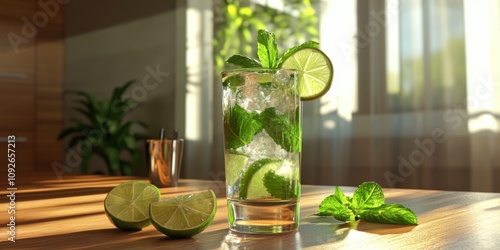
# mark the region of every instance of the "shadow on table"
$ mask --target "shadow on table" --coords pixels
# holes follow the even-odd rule
[[[223,229],[199,234],[189,238],[170,238],[155,230],[129,231],[124,231],[115,228],[99,229],[63,234],[23,239],[20,233],[15,242],[16,247],[24,249],[31,248],[37,248],[44,245],[48,249],[74,249],[78,248],[93,249],[125,249],[153,249],[164,249],[167,247],[176,246],[173,248],[182,247],[178,249],[220,249],[221,243],[228,231],[227,229]]]
[[[21,231],[16,237],[16,247],[21,248],[38,248],[41,246],[45,246],[51,249],[69,249],[81,247],[96,248],[107,246],[111,247],[114,245],[117,247],[121,245],[117,243],[115,245],[114,242],[121,242],[128,239],[132,235],[136,235],[141,233],[141,231],[124,231],[114,228],[110,228],[106,229],[102,229],[90,230],[65,234],[61,234],[39,237],[23,238]],[[106,241],[103,235],[110,236],[114,241]]]
[[[300,247],[306,247],[340,242],[346,238],[352,230],[366,233],[382,235],[395,234],[401,234],[409,232],[416,226],[412,225],[401,225],[387,224],[373,223],[362,221],[347,223],[341,222],[329,217],[310,216],[303,219],[301,226],[299,229],[300,237]]]
[[[101,229],[25,239],[20,234],[15,247],[28,248],[43,245],[53,248],[63,248],[67,249],[76,248],[117,249],[125,247],[129,249],[159,249],[174,245],[183,249],[300,249],[313,246],[325,245],[343,241],[352,230],[362,231],[368,233],[387,234],[410,232],[413,227],[403,227],[395,225],[377,224],[372,227],[369,223],[356,223],[356,225],[340,222],[330,218],[320,217],[303,218],[299,231],[277,235],[252,235],[235,233],[230,231],[226,228],[207,232],[203,232],[190,238],[170,238],[154,230],[132,231],[124,231],[114,228]]]
[[[374,234],[383,235],[396,234],[400,234],[407,233],[413,230],[417,225],[400,225],[392,224],[374,223],[363,221],[357,221],[359,222],[352,223],[352,229],[363,232]]]
[[[229,231],[228,229],[221,229],[213,231],[207,232],[203,232],[199,234],[195,235],[190,238],[171,238],[167,236],[161,234],[157,236],[146,238],[142,240],[147,246],[154,247],[160,247],[173,246],[169,243],[174,243],[177,247],[182,246],[182,249],[219,249],[221,245],[221,242]]]

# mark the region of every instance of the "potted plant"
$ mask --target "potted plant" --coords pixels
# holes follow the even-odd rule
[[[133,125],[137,125],[146,129],[146,124],[136,121],[124,121],[125,116],[133,110],[137,105],[132,99],[123,97],[124,92],[134,81],[129,81],[122,86],[115,88],[110,100],[98,100],[88,93],[81,91],[67,91],[67,93],[76,95],[80,97],[77,101],[79,105],[73,108],[76,111],[83,115],[83,119],[72,119],[73,125],[62,130],[58,137],[59,140],[69,137],[67,148],[76,147],[79,151],[82,158],[81,165],[81,170],[84,174],[88,172],[91,159],[95,156],[101,157],[106,164],[110,175],[131,175],[132,169],[132,163],[136,164],[140,162],[140,154],[136,144],[137,141],[145,138],[144,135],[130,133]],[[127,153],[131,154],[131,160],[126,160],[121,157]]]

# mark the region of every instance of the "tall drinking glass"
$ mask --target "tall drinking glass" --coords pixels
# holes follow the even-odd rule
[[[297,230],[299,224],[300,204],[299,206],[302,125],[301,102],[296,92],[296,85],[298,76],[296,70],[280,69],[242,68],[222,72],[223,97],[224,154],[227,191],[229,228],[233,231],[245,233],[266,234],[287,232]]]

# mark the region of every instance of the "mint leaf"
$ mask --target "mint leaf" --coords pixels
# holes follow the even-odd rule
[[[247,144],[252,141],[255,134],[261,130],[262,130],[262,126],[259,121],[257,113],[250,113],[245,110],[240,106],[236,104],[234,107],[229,110],[229,114],[225,114],[223,123],[224,127],[225,145],[225,149],[235,149],[243,146]]]
[[[291,183],[291,179],[289,178],[278,175],[273,171],[271,170],[264,175],[264,185],[269,193],[271,194],[271,196],[276,198],[283,199],[289,199],[293,197],[296,197],[293,192]]]
[[[258,57],[263,67],[268,68],[276,68],[278,55],[277,45],[275,41],[275,37],[274,33],[269,32],[265,30],[259,30],[257,40],[257,50]]]
[[[410,225],[414,225],[418,224],[416,215],[412,210],[403,206],[399,204],[387,204],[374,208],[369,208],[360,210],[360,218],[365,221],[381,223],[398,224]]]
[[[304,48],[319,48],[319,43],[314,41],[309,41],[302,44],[291,48],[287,50],[279,60],[278,63],[278,68],[280,68],[282,67],[282,63],[292,54],[297,51]]]
[[[245,68],[258,67],[262,67],[261,63],[258,61],[254,59],[243,55],[237,54],[236,54],[232,56],[225,62],[230,63]]]
[[[239,74],[235,74],[235,75],[230,76],[224,79],[222,83],[223,87],[233,87],[240,86],[244,85],[245,81],[243,77]]]
[[[273,139],[275,143],[279,145],[284,149],[289,152],[301,152],[301,135],[300,118],[298,114],[298,107],[295,113],[295,117],[292,118],[293,124],[289,117],[285,115],[280,115],[276,113],[276,108],[266,108],[260,115],[262,125],[271,138]]]
[[[377,183],[373,182],[364,182],[357,188],[353,195],[352,200],[352,207],[355,209],[372,208],[381,206],[385,203],[385,199],[382,188]]]
[[[347,197],[346,197],[341,189],[337,186],[334,194],[334,198],[341,204],[348,206],[350,206],[350,202]]]
[[[342,200],[343,201],[347,201],[345,196],[341,189],[337,187],[334,194],[327,197],[322,201],[319,207],[318,213],[315,215],[324,216],[332,216],[336,219],[340,221],[356,221],[356,216],[353,211],[349,208],[347,204],[343,204]]]

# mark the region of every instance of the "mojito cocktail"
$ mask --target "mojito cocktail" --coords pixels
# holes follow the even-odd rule
[[[277,233],[298,229],[299,215],[301,145],[302,124],[301,119],[301,101],[296,91],[297,74],[296,70],[252,68],[231,70],[222,73],[223,91],[223,116],[225,149],[224,153],[230,230],[251,233]]]
[[[333,77],[333,67],[328,57],[320,50],[317,42],[309,41],[289,49],[279,58],[274,33],[259,29],[257,39],[257,48],[258,60],[238,54],[232,56],[226,61],[242,68],[222,72],[222,96],[224,135],[224,151],[228,206],[228,216],[229,226],[232,231],[247,233],[277,233],[295,231],[299,225],[300,172],[302,141],[302,108],[301,101],[310,101],[318,99],[329,90]]]

